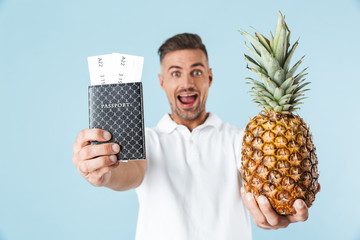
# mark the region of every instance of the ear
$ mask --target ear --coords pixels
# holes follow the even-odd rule
[[[212,70],[213,69],[209,68],[209,88],[211,86],[213,78]]]
[[[159,73],[158,76],[160,85],[163,90],[164,90],[164,85],[163,87],[164,83],[164,80],[162,74]]]

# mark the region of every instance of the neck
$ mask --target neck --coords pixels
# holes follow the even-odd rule
[[[204,111],[204,112],[200,114],[197,118],[193,120],[189,120],[183,119],[178,116],[175,114],[174,113],[170,114],[170,116],[174,122],[178,123],[177,124],[186,126],[189,130],[191,132],[197,127],[202,124],[204,123],[207,118],[209,114]]]

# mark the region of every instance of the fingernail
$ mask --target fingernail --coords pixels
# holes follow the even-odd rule
[[[251,201],[253,198],[252,192],[251,194],[250,192],[246,194],[246,197],[248,201]]]
[[[110,140],[111,136],[111,134],[109,132],[105,131],[103,132],[103,136],[106,140]]]
[[[115,163],[117,160],[116,156],[115,155],[111,155],[110,158],[111,161]]]
[[[304,207],[304,202],[300,200],[297,200],[295,203],[296,207],[300,209],[300,208],[304,208],[305,206]]]
[[[266,200],[264,196],[259,196],[257,200],[259,204],[265,204],[266,202]]]
[[[119,152],[120,150],[120,146],[118,144],[114,144],[113,143],[112,148],[114,152]]]

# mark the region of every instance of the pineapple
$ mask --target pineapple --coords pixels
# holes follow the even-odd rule
[[[309,208],[312,204],[319,189],[316,150],[308,127],[301,117],[293,113],[304,98],[304,92],[310,89],[303,89],[310,82],[305,82],[306,68],[296,75],[294,74],[303,60],[304,56],[289,69],[290,61],[298,44],[297,40],[290,49],[290,31],[285,22],[283,15],[280,11],[274,36],[270,32],[270,41],[255,30],[255,37],[242,30],[239,31],[251,44],[253,49],[245,45],[253,57],[246,55],[247,68],[257,76],[258,80],[247,78],[252,88],[253,101],[264,109],[247,124],[243,139],[241,172],[246,192],[252,192],[256,198],[260,195],[266,196],[276,212],[281,215],[290,215],[296,212],[293,206],[295,199],[303,199]]]

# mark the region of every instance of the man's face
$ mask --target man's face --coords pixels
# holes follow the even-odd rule
[[[160,85],[166,93],[169,101],[172,113],[171,114],[173,120],[184,120],[189,121],[197,119],[201,115],[206,113],[205,106],[209,88],[212,82],[212,72],[209,66],[205,53],[199,49],[186,49],[184,50],[179,50],[167,53],[162,61],[161,68],[161,74],[159,74]]]

